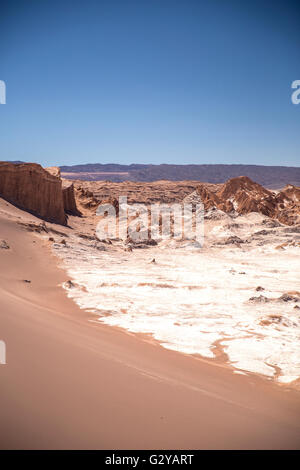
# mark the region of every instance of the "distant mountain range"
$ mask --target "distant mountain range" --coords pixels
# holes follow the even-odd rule
[[[113,182],[130,181],[149,182],[161,180],[178,181],[191,180],[212,183],[222,183],[231,178],[241,176],[247,176],[256,182],[266,187],[273,188],[280,188],[289,183],[300,187],[300,167],[249,165],[203,164],[205,165],[183,165],[161,164],[160,165],[142,164],[121,165],[117,164],[82,164],[84,165],[62,166],[60,167],[63,177],[71,179],[94,181],[108,180]]]

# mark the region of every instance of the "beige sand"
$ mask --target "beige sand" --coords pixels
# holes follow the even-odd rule
[[[17,225],[15,217],[32,220],[35,218],[15,209],[14,217],[5,213],[6,202],[1,201],[0,238],[8,241],[10,250],[0,249],[0,339],[5,341],[7,349],[7,365],[0,365],[0,445],[1,449],[102,448],[112,449],[165,448],[207,449],[216,448],[300,448],[300,395],[298,391],[271,383],[253,374],[248,377],[234,374],[232,370],[215,361],[200,359],[164,349],[150,339],[136,335],[132,335],[111,327],[87,322],[88,314],[78,308],[59,285],[68,279],[66,273],[57,267],[57,261],[51,254],[46,242],[38,239]]]

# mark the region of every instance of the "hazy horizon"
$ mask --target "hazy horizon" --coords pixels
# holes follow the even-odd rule
[[[285,165],[279,164],[275,165],[269,164],[240,163],[226,163],[228,162],[220,163],[174,163],[169,163],[163,162],[159,163],[139,162],[134,162],[122,163],[118,161],[114,162],[110,161],[104,163],[99,161],[92,162],[88,161],[86,162],[68,163],[54,164],[50,166],[65,167],[95,165],[105,165],[128,166],[136,165],[155,166],[165,165],[172,166],[214,166],[218,165],[229,166],[259,166],[272,167],[295,168],[300,168],[300,163],[297,165]],[[42,165],[41,161],[19,160],[0,160],[1,161],[6,161],[12,163],[16,163],[18,162],[23,163],[37,163]]]

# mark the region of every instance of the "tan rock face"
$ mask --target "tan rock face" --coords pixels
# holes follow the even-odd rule
[[[99,205],[100,201],[96,198],[94,196],[93,192],[90,191],[85,189],[80,186],[75,189],[75,198],[77,205],[80,209],[80,212],[84,214],[85,213],[96,213],[96,210]]]
[[[300,223],[300,188],[292,185],[288,185],[279,193],[278,193],[276,198],[277,202],[277,219],[281,222],[289,225],[294,224]]]
[[[64,209],[67,214],[79,216],[81,215],[80,211],[77,208],[75,197],[74,187],[73,183],[67,181],[63,181],[62,184],[62,193],[63,197]]]
[[[108,204],[113,206],[115,208],[116,214],[117,216],[119,213],[119,201],[115,198],[110,198],[102,200],[101,199],[100,205],[104,205]]]
[[[72,182],[67,180],[62,180],[62,190],[64,206],[64,209],[67,214],[72,215],[80,216],[81,214],[79,210],[77,208],[75,198],[75,193],[74,186]],[[61,178],[61,174],[60,169],[59,167],[53,166],[54,167],[49,167],[45,168],[46,171],[52,175]]]
[[[45,170],[39,165],[34,163],[14,164],[7,162],[0,162],[0,196],[19,207],[40,217],[45,220],[59,224],[66,225],[67,219],[64,208],[61,179]]]
[[[273,192],[254,182],[248,177],[241,176],[236,178],[231,179],[222,185],[220,185],[216,191],[209,190],[205,184],[200,184],[197,189],[197,193],[201,198],[206,210],[215,207],[227,213],[234,210],[240,214],[246,214],[252,212],[257,212],[275,219],[285,224],[290,225],[300,223],[300,188],[290,185],[278,193]]]
[[[47,167],[44,169],[54,176],[59,177],[60,179],[61,175],[60,168],[55,166],[51,167]]]

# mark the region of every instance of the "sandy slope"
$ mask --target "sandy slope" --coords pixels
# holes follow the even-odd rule
[[[11,248],[0,250],[0,338],[7,343],[7,365],[0,365],[0,448],[235,448],[296,448],[300,446],[300,396],[298,392],[270,383],[254,375],[247,377],[233,374],[232,370],[211,361],[198,359],[164,349],[157,344],[108,326],[86,322],[87,316],[67,296],[59,284],[67,279],[66,274],[57,267],[56,259],[51,256],[47,242],[39,239],[16,224],[16,220],[38,220],[0,201],[0,238],[6,240]]]

